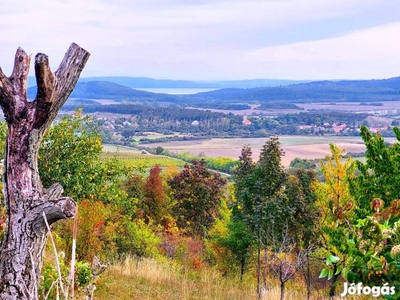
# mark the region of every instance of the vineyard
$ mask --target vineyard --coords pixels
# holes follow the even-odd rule
[[[125,166],[138,168],[139,169],[145,169],[155,167],[153,166],[158,165],[161,167],[167,167],[171,166],[182,167],[185,165],[185,162],[181,160],[165,156],[138,153],[123,151],[125,152],[103,152],[101,156],[104,159],[116,159]]]

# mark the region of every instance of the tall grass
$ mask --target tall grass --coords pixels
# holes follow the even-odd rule
[[[177,264],[170,261],[159,261],[152,259],[145,259],[138,261],[128,257],[125,261],[110,266],[97,283],[97,289],[95,293],[95,299],[101,300],[132,299],[140,299],[147,300],[160,299],[164,300],[168,299],[191,300],[256,300],[255,285],[254,279],[250,273],[241,284],[237,279],[223,277],[215,270],[211,268],[205,267],[199,270],[188,270]],[[306,292],[303,281],[299,280],[298,282],[294,281],[287,284],[285,295],[285,299],[290,300],[297,300],[306,299]],[[268,279],[270,287],[264,294],[263,299],[273,300],[280,299],[280,290],[278,282]],[[311,299],[313,300],[328,299],[327,291],[315,291]]]

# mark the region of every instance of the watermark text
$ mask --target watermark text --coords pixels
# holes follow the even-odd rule
[[[364,287],[362,283],[356,283],[358,284],[352,283],[350,284],[346,282],[344,282],[344,288],[343,293],[339,296],[343,297],[347,295],[371,295],[374,297],[378,297],[386,295],[394,295],[396,291],[394,286],[389,286],[387,282],[382,286],[375,286],[371,287],[369,286],[365,286]]]

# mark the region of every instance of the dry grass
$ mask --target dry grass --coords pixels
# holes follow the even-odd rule
[[[176,265],[169,262],[160,262],[150,259],[146,259],[139,262],[128,258],[125,262],[118,264],[109,267],[108,271],[104,274],[95,294],[96,299],[110,300],[115,299],[180,299],[184,300],[195,299],[213,299],[217,300],[230,299],[256,299],[252,290],[247,287],[236,286],[231,282],[222,279],[218,273],[208,268],[198,272],[182,272],[181,268]]]
[[[132,299],[151,300],[155,299],[206,300],[256,300],[255,287],[255,283],[254,278],[249,277],[241,284],[237,280],[222,277],[217,271],[209,268],[204,268],[200,270],[185,271],[178,265],[171,262],[161,262],[150,259],[145,259],[139,262],[129,258],[123,262],[113,265],[102,275],[97,287],[95,294],[95,299],[102,300]],[[306,292],[304,286],[304,282],[288,282],[286,290],[286,300],[291,300],[306,299]],[[274,286],[266,292],[263,298],[271,300],[280,299],[280,291],[278,282],[273,282],[269,279],[269,283]],[[312,300],[327,299],[326,291],[322,291],[313,293]]]

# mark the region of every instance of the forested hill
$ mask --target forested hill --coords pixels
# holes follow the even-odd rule
[[[223,88],[250,88],[272,86],[286,85],[307,82],[311,81],[297,80],[265,79],[236,80],[220,81],[199,81],[177,80],[155,79],[143,77],[117,77],[97,77],[81,78],[79,82],[102,81],[106,81],[122,85],[133,88],[212,88],[216,89]]]
[[[210,104],[209,108],[222,103],[228,104],[241,103],[260,103],[262,104],[274,102],[300,103],[309,102],[366,102],[381,101],[400,100],[400,77],[380,80],[340,81],[319,81],[273,87],[264,87],[243,89],[235,88],[220,89],[213,91],[191,95],[177,95],[159,94],[132,89],[132,88],[114,83],[102,81],[78,82],[70,98],[87,99],[112,99],[116,101],[136,101],[140,102],[177,104],[181,106],[192,106],[203,107]],[[28,88],[28,96],[30,99],[34,98],[36,91],[35,87]]]
[[[287,101],[295,103],[304,102],[348,102],[371,101],[400,100],[400,95],[399,91],[400,85],[400,77],[380,80],[340,81],[320,81],[275,87],[266,87],[247,89],[224,89],[187,96],[193,99],[215,101],[256,101],[261,103],[271,101]]]

